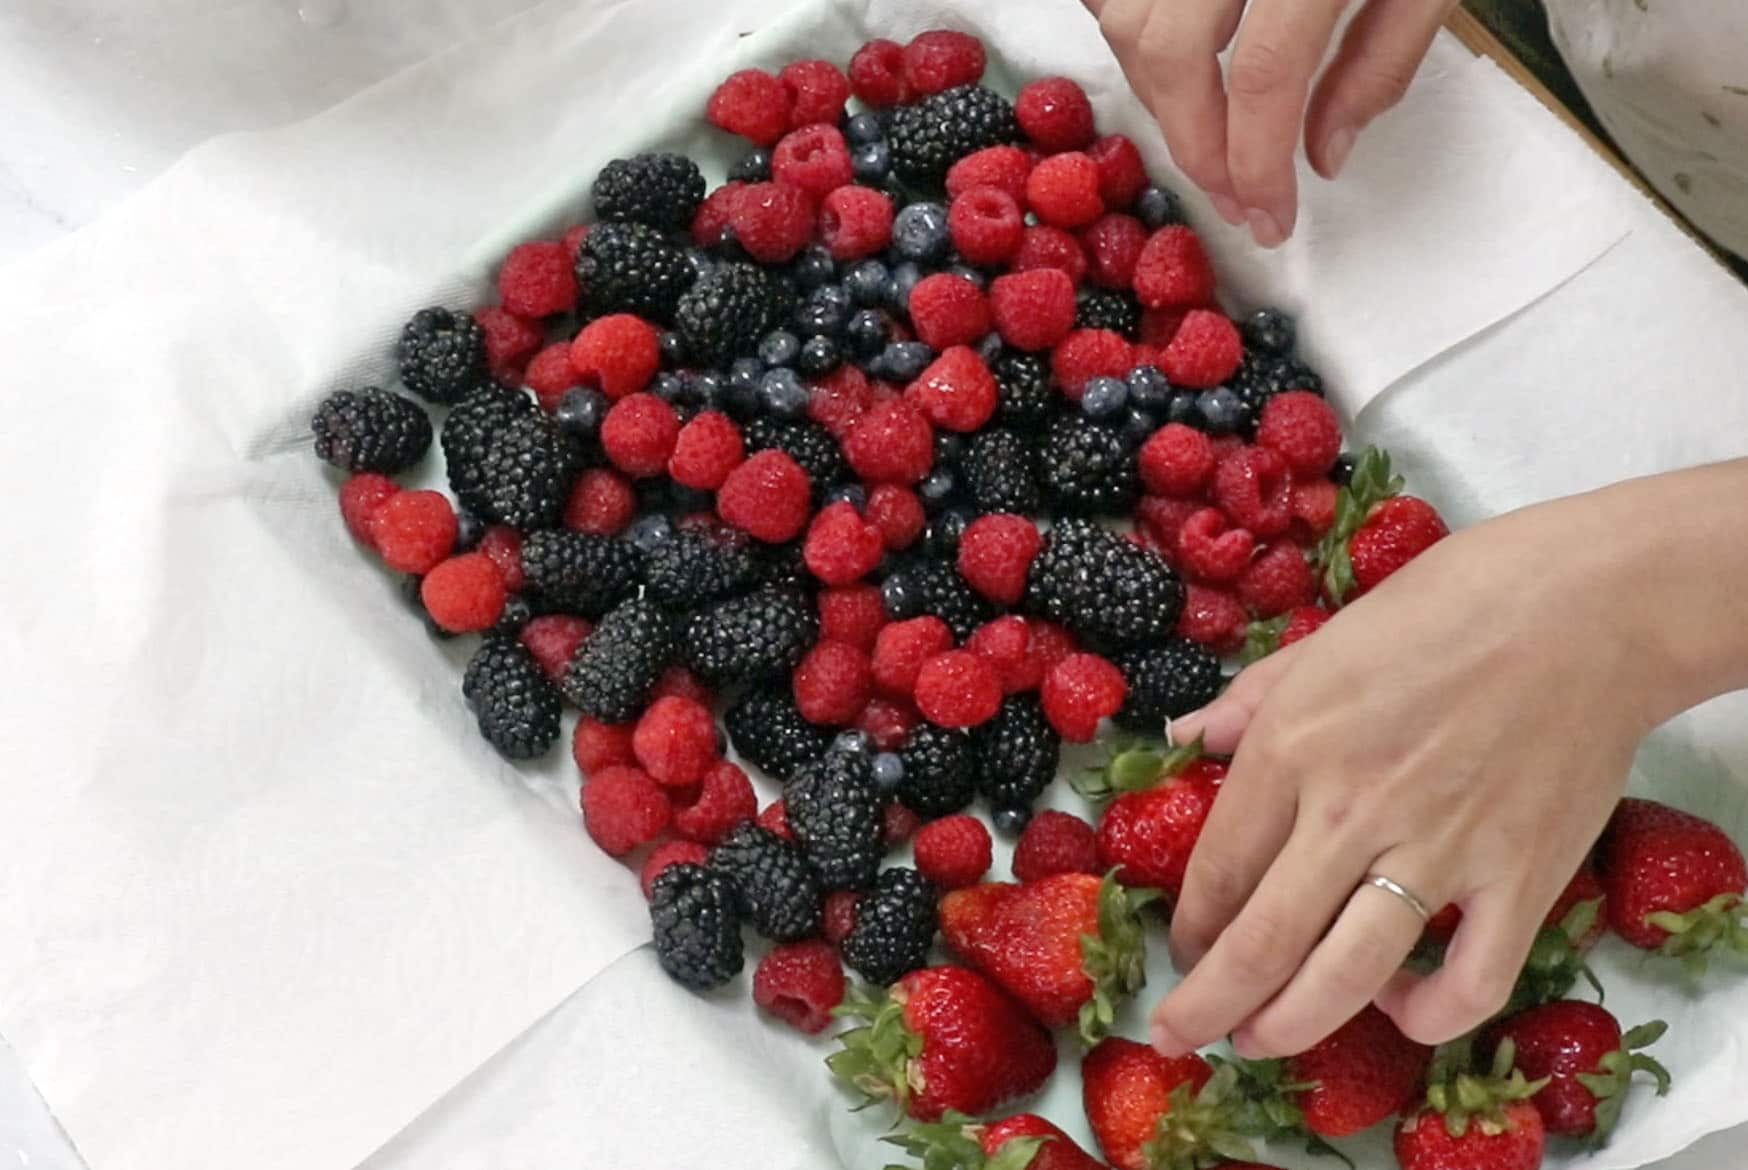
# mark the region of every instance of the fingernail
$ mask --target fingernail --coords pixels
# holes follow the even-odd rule
[[[1167,745],[1173,747],[1181,746],[1193,740],[1201,722],[1204,707],[1167,721],[1165,730]]]
[[[1188,1054],[1193,1048],[1178,1038],[1163,1022],[1156,1019],[1149,1024],[1149,1036],[1152,1047],[1163,1056],[1170,1058],[1177,1058]]]
[[[1284,241],[1286,235],[1273,215],[1260,209],[1252,209],[1247,212],[1245,217],[1255,240],[1261,246],[1267,248],[1276,247]]]
[[[1239,226],[1244,220],[1244,213],[1236,201],[1230,197],[1222,194],[1212,194],[1211,198],[1212,204],[1218,215],[1232,226]]]
[[[1325,158],[1328,177],[1332,179],[1338,176],[1346,163],[1356,140],[1356,136],[1353,130],[1344,127],[1336,130],[1328,137],[1325,148]]]

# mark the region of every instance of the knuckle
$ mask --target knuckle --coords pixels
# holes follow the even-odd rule
[[[1377,112],[1396,106],[1406,95],[1415,75],[1415,67],[1408,62],[1394,61],[1383,61],[1369,64],[1358,79],[1362,92],[1367,95],[1369,105]]]
[[[1227,858],[1205,849],[1198,849],[1192,856],[1186,876],[1186,890],[1193,889],[1204,905],[1211,908],[1214,913],[1229,912],[1241,904],[1249,889],[1242,870]]]
[[[1293,58],[1281,44],[1269,40],[1253,38],[1240,45],[1233,58],[1228,85],[1233,98],[1252,103],[1267,99],[1281,92],[1292,80],[1294,73]]]
[[[1382,934],[1369,932],[1353,941],[1345,961],[1335,965],[1330,973],[1331,984],[1343,998],[1357,1002],[1369,1002],[1378,992],[1392,973],[1400,967],[1404,954]]]
[[[1458,1032],[1466,1031],[1498,1013],[1508,1001],[1514,980],[1509,974],[1490,970],[1471,974],[1456,981],[1449,994],[1449,1008]]]

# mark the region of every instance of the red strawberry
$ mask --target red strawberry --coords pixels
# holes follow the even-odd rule
[[[1104,769],[1084,775],[1075,782],[1075,788],[1090,799],[1102,799],[1120,793],[1102,813],[1097,829],[1100,866],[1117,870],[1116,877],[1126,885],[1160,889],[1170,902],[1181,894],[1186,864],[1206,821],[1227,770],[1226,763],[1201,757],[1199,743],[1164,753],[1141,748],[1118,753]]]
[[[1354,596],[1362,595],[1402,568],[1415,557],[1449,534],[1449,529],[1433,507],[1423,500],[1410,496],[1396,496],[1377,505],[1347,544],[1355,587]]]
[[[1609,925],[1632,945],[1686,958],[1699,965],[1713,948],[1724,946],[1739,952],[1748,951],[1748,928],[1742,903],[1748,877],[1741,851],[1719,827],[1701,818],[1652,801],[1630,798],[1621,800],[1599,844],[1598,865],[1607,894]]]
[[[1265,1114],[1274,1126],[1330,1138],[1346,1137],[1367,1129],[1400,1111],[1417,1093],[1432,1057],[1432,1049],[1406,1038],[1385,1013],[1370,1005],[1342,1027],[1306,1052],[1284,1060],[1251,1062],[1243,1066],[1249,1097],[1270,1103]]]
[[[1113,878],[1065,872],[1027,884],[987,883],[947,894],[940,902],[941,929],[949,945],[971,965],[989,976],[1048,1027],[1064,1027],[1076,1022],[1087,1043],[1097,1042],[1111,1026],[1115,1006],[1145,986],[1145,942],[1138,910],[1155,896],[1152,891],[1127,890]]]
[[[940,966],[910,972],[884,993],[850,992],[838,1012],[861,1019],[865,1024],[840,1035],[843,1047],[826,1061],[836,1076],[872,1100],[891,1099],[914,1119],[935,1122],[949,1109],[979,1115],[1040,1088],[1054,1070],[1057,1054],[1050,1034],[986,977],[965,967]]]
[[[1037,1114],[1024,1113],[984,1124],[950,1111],[940,1123],[914,1125],[904,1133],[883,1139],[912,1153],[923,1167],[950,1166],[957,1170],[1104,1170],[1103,1166],[1054,1124]]]
[[[1118,1170],[1175,1170],[1179,1167],[1211,1165],[1223,1159],[1244,1160],[1253,1155],[1237,1130],[1245,1109],[1238,1093],[1238,1069],[1228,1064],[1217,1071],[1198,1054],[1168,1059],[1147,1045],[1116,1037],[1106,1038],[1085,1057],[1082,1067],[1083,1101],[1087,1119],[1108,1162]]]
[[[1560,1000],[1529,1009],[1493,1025],[1483,1034],[1482,1051],[1495,1050],[1505,1040],[1515,1044],[1517,1066],[1526,1077],[1547,1078],[1547,1084],[1531,1099],[1549,1133],[1605,1139],[1618,1118],[1622,1103],[1635,1072],[1644,1071],[1654,1078],[1659,1096],[1666,1094],[1671,1081],[1668,1072],[1657,1060],[1636,1051],[1657,1041],[1667,1029],[1663,1021],[1654,1021],[1623,1034],[1617,1019],[1600,1005],[1575,1000]]]
[[[1435,1074],[1423,1107],[1398,1122],[1393,1148],[1402,1170],[1537,1170],[1541,1165],[1545,1143],[1545,1131],[1541,1116],[1530,1099],[1548,1083],[1527,1080],[1521,1070],[1514,1069],[1515,1047],[1508,1039],[1496,1049],[1490,1074]],[[1450,1053],[1466,1058],[1468,1045],[1458,1044],[1440,1058]]]

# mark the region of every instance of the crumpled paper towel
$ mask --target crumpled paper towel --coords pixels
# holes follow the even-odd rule
[[[646,956],[608,966],[647,933],[633,881],[580,837],[568,762],[512,770],[481,745],[457,694],[460,651],[432,644],[337,524],[330,477],[309,456],[303,425],[316,398],[336,386],[387,378],[394,332],[416,306],[482,297],[493,258],[522,233],[556,230],[580,214],[587,181],[608,157],[657,144],[687,144],[726,162],[730,148],[695,123],[711,84],[731,67],[810,53],[844,58],[863,37],[952,23],[984,33],[1011,76],[1058,72],[1086,79],[1109,127],[1134,133],[1163,172],[1166,155],[1077,6],[1001,6],[812,0],[743,42],[781,4],[723,3],[704,22],[685,0],[548,5],[306,124],[207,146],[109,219],[3,274],[0,313],[10,332],[3,377],[19,391],[0,445],[0,483],[14,500],[14,558],[0,572],[0,640],[20,682],[0,715],[11,758],[0,792],[0,1025],[92,1170],[336,1170],[356,1164],[580,985],[600,1043],[555,1053],[575,1126],[521,1162],[574,1165],[581,1127],[641,1166],[629,1086],[657,1094],[646,1115],[678,1153],[801,1165],[836,1143],[863,1166],[869,1132],[841,1119],[803,1045],[757,1025],[743,999],[695,1002],[650,975]],[[1441,43],[1410,101],[1364,141],[1341,188],[1309,184],[1302,238],[1277,255],[1257,254],[1190,197],[1235,296],[1294,308],[1341,403],[1355,412],[1403,374],[1463,370],[1446,395],[1386,398],[1379,419],[1437,498],[1465,500],[1470,468],[1502,459],[1466,421],[1473,382],[1500,393],[1537,352],[1577,385],[1610,446],[1530,451],[1507,413],[1484,421],[1517,445],[1521,498],[1562,491],[1626,434],[1671,433],[1654,457],[1676,463],[1708,455],[1733,415],[1691,373],[1663,390],[1665,414],[1651,433],[1618,427],[1641,388],[1586,360],[1595,332],[1628,347],[1620,316],[1543,326],[1506,349],[1492,341],[1558,300],[1547,295],[1635,243],[1644,211],[1600,166],[1581,164],[1489,70]],[[1729,992],[1673,1010],[1672,1064],[1691,1071],[1681,1108],[1635,1108],[1616,1148],[1653,1156],[1743,1117]],[[798,1110],[783,1130],[747,1104],[746,1141],[674,1118],[691,1074],[732,1079],[739,1102],[768,1091]],[[447,1141],[421,1151],[425,1165],[504,1165]],[[514,1094],[479,1119],[488,1132],[522,1132]],[[1518,417],[1551,420],[1562,397],[1540,381]],[[1065,1069],[1047,1108],[1072,1125],[1074,1075]],[[1660,296],[1637,324],[1666,338],[1675,308]],[[640,1045],[635,1022],[700,1021]],[[546,1028],[493,1062],[463,1089],[485,1085]],[[461,1091],[406,1136],[409,1143],[469,1100]]]

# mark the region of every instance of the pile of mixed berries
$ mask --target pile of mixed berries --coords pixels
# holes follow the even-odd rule
[[[661,964],[682,985],[711,990],[742,972],[746,927],[768,942],[751,981],[757,1003],[808,1033],[857,1017],[830,1065],[856,1091],[892,1098],[919,1123],[900,1142],[930,1164],[1071,1170],[1099,1165],[1042,1117],[973,1121],[1040,1087],[1057,1063],[1051,1028],[1076,1027],[1091,1047],[1083,1067],[1087,1115],[1108,1162],[1121,1170],[1174,1170],[1245,1159],[1251,1137],[1351,1135],[1401,1112],[1396,1151],[1408,1170],[1538,1165],[1544,1134],[1604,1132],[1635,1069],[1664,1075],[1600,1007],[1566,998],[1605,922],[1636,944],[1692,954],[1741,941],[1742,856],[1714,828],[1665,808],[1631,801],[1553,916],[1503,1021],[1437,1060],[1371,1009],[1316,1049],[1281,1064],[1164,1057],[1109,1032],[1119,1003],[1142,986],[1146,931],[1181,887],[1186,859],[1226,772],[1221,761],[1133,740],[1077,786],[1103,808],[1096,824],[1033,806],[1057,778],[1063,742],[1091,742],[1107,723],[1144,738],[1220,693],[1223,662],[1289,646],[1447,534],[1435,510],[1401,491],[1381,453],[1344,454],[1340,426],[1281,311],[1227,315],[1203,244],[1127,138],[1098,135],[1086,93],[1062,77],[1032,82],[1013,101],[983,86],[984,47],[961,32],[865,45],[844,70],[823,60],[734,74],[710,98],[708,120],[748,144],[721,187],[684,156],[651,153],[609,163],[593,184],[593,222],[514,248],[497,273],[498,304],[468,313],[429,307],[406,324],[397,355],[407,396],[374,388],[332,394],[313,418],[317,454],[346,473],[340,504],[349,531],[396,572],[435,635],[483,634],[461,684],[484,738],[513,761],[547,754],[570,707],[585,829],[604,851],[639,863]],[[436,437],[452,494],[401,488],[391,477],[419,465]],[[986,881],[994,851],[976,801],[1015,845],[1012,883]],[[763,807],[745,764],[783,787]],[[1435,921],[1429,947],[1455,929],[1454,910]],[[915,867],[886,863],[908,841]],[[941,938],[960,964],[933,960]]]

